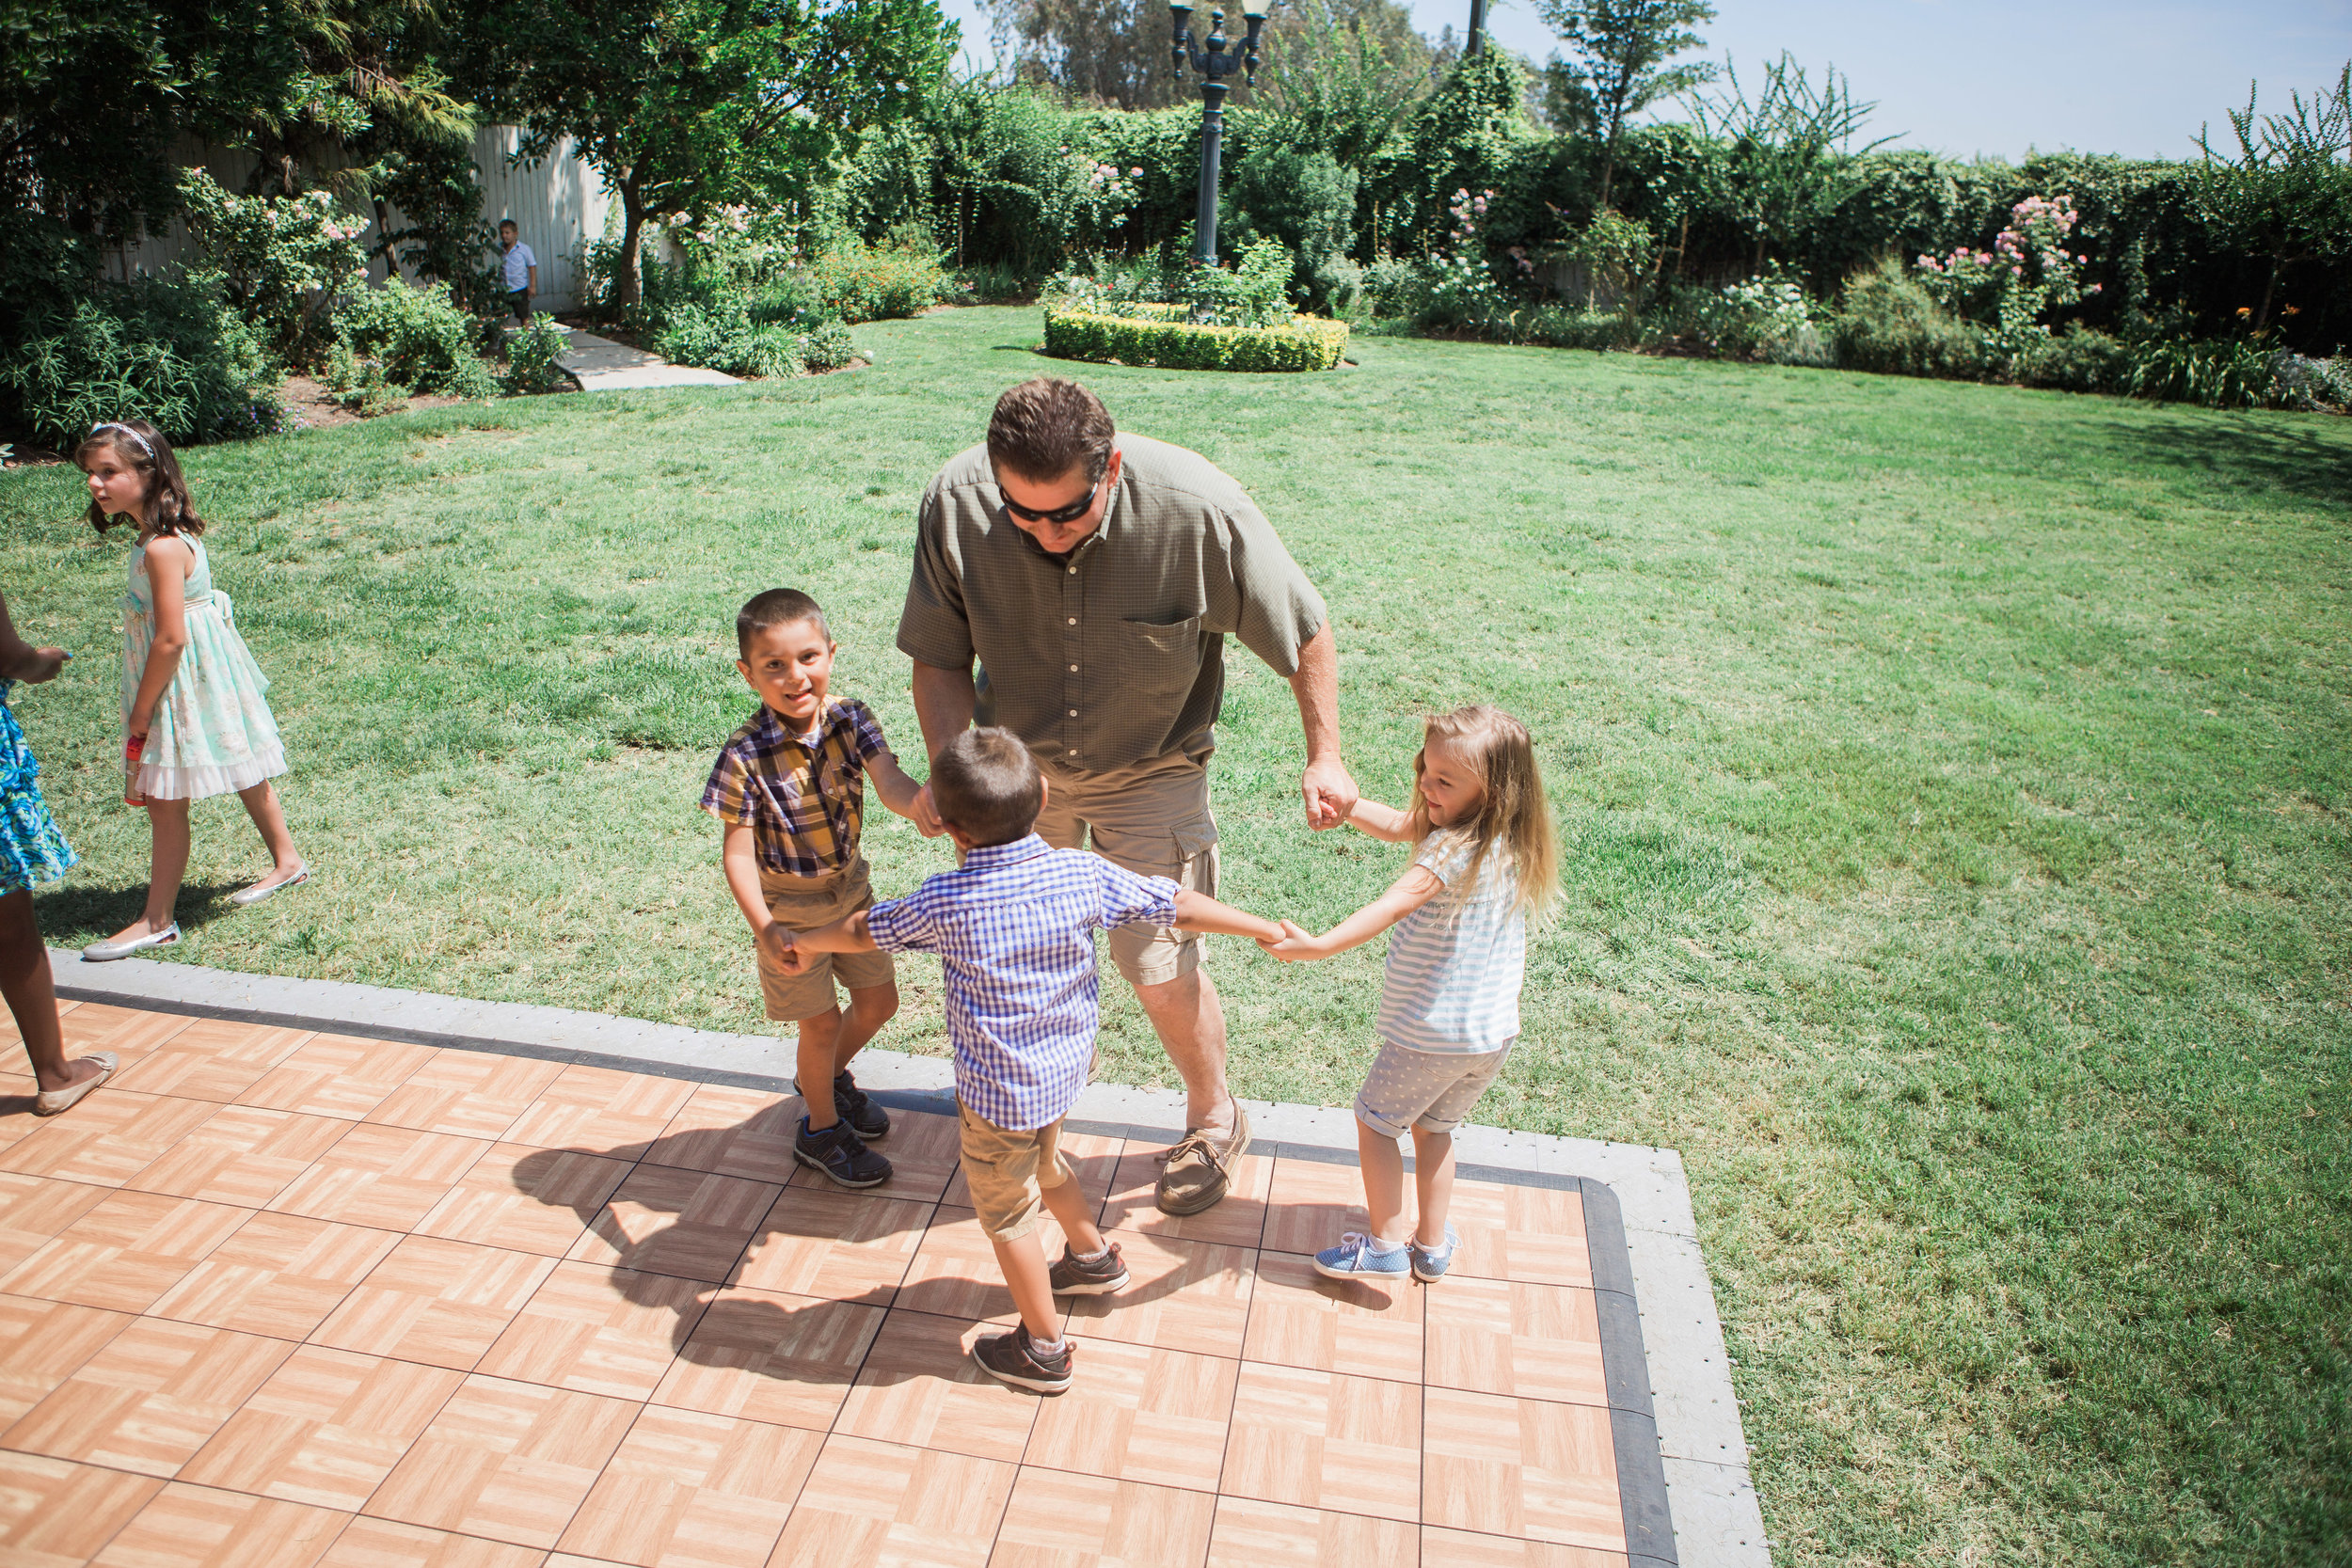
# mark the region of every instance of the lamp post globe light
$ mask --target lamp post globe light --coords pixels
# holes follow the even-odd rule
[[[1231,49],[1223,29],[1225,11],[1213,9],[1210,33],[1203,46],[1196,49],[1189,27],[1193,7],[1171,2],[1174,58],[1180,81],[1188,62],[1200,78],[1203,113],[1200,142],[1199,199],[1194,261],[1200,266],[1215,266],[1217,199],[1224,98],[1231,89],[1225,79],[1239,71],[1252,87],[1260,59],[1259,41],[1270,0],[1239,0],[1247,22],[1247,35],[1238,50]]]

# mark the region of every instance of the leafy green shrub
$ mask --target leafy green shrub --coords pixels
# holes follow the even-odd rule
[[[2273,366],[2280,405],[2309,411],[2352,412],[2352,357],[2314,358],[2293,353],[2282,353]]]
[[[1374,261],[1364,271],[1363,298],[1375,316],[1395,319],[1408,319],[1419,315],[1427,299],[1431,283],[1424,263],[1387,255]]]
[[[1697,341],[1715,356],[1745,359],[1764,357],[1811,325],[1812,305],[1800,284],[1786,277],[1753,277],[1714,289],[1678,289],[1669,308],[1669,316],[1680,332]]]
[[[1309,300],[1335,317],[1347,318],[1364,310],[1366,270],[1342,253],[1327,257],[1315,267],[1310,280]]]
[[[337,335],[356,357],[377,360],[389,384],[421,393],[484,399],[498,394],[498,381],[475,352],[477,321],[456,305],[447,285],[421,288],[397,282],[357,292],[337,304],[333,324]]]
[[[319,376],[334,402],[364,420],[401,410],[405,405],[406,390],[390,384],[379,360],[358,358],[345,342],[338,341],[330,345]]]
[[[224,303],[216,278],[183,276],[102,286],[66,315],[41,318],[22,340],[0,349],[0,386],[10,390],[24,424],[62,449],[100,421],[145,417],[178,443],[270,434],[289,427],[289,418],[272,389],[275,380],[257,334]]]
[[[1832,330],[1839,362],[1850,368],[1872,372],[1964,379],[1974,378],[1987,368],[1979,336],[1953,317],[1909,275],[1899,261],[1890,258],[1850,277]]]
[[[680,304],[669,309],[651,344],[654,352],[673,364],[715,369],[733,375],[766,378],[797,375],[802,368],[798,337],[784,325],[753,322],[739,298],[723,305]]]
[[[928,248],[884,247],[850,241],[828,249],[807,268],[818,309],[824,316],[853,324],[876,320],[910,317],[940,302],[948,293],[948,279],[936,252]]]
[[[230,194],[201,168],[183,170],[179,188],[189,233],[202,261],[200,269],[218,275],[227,303],[256,330],[265,352],[279,365],[297,362],[323,345],[324,324],[338,299],[360,282],[364,269],[363,221],[338,213],[328,193],[317,190],[299,197],[242,197]]]
[[[1350,334],[1346,323],[1299,316],[1282,324],[1262,326],[1206,325],[1177,319],[1155,320],[1099,314],[1086,309],[1047,309],[1045,351],[1057,356],[1157,368],[1259,372],[1326,371],[1338,364]],[[1184,308],[1168,304],[1158,308],[1171,317]]]
[[[2073,322],[2066,330],[2032,346],[2014,368],[2018,379],[2025,384],[2084,393],[2112,392],[2121,389],[2130,373],[2134,357],[2131,347],[2109,334]]]
[[[1516,338],[1523,341],[1546,346],[1603,351],[1633,348],[1639,344],[1639,325],[1619,309],[1578,309],[1547,304],[1526,313],[1517,326]]]
[[[2210,407],[2229,409],[2274,406],[2280,399],[2277,371],[2281,353],[2242,340],[2214,342],[2162,339],[2135,347],[2130,367],[2122,379],[2121,390],[2153,401],[2196,403]]]
[[[1311,280],[1333,255],[1343,255],[1351,244],[1359,175],[1324,151],[1304,151],[1288,146],[1269,145],[1253,149],[1244,159],[1232,185],[1232,198],[1241,213],[1236,237],[1265,236],[1279,240],[1295,256],[1296,274]]]
[[[569,348],[567,333],[545,315],[535,317],[532,325],[512,335],[507,341],[508,368],[503,378],[505,391],[511,396],[551,392],[563,386],[567,376],[557,360]]]
[[[845,323],[834,322],[818,326],[800,339],[798,346],[799,358],[809,372],[819,372],[840,369],[861,357]]]

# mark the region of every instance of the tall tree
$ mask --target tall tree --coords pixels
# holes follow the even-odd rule
[[[1290,122],[1290,141],[1323,151],[1343,166],[1359,168],[1386,142],[1439,78],[1438,56],[1429,40],[1413,28],[1409,10],[1396,0],[1284,0],[1267,23],[1259,103]]]
[[[1539,14],[1567,48],[1570,66],[1589,89],[1603,142],[1600,207],[1612,205],[1614,166],[1626,119],[1654,102],[1681,95],[1714,78],[1714,67],[1706,61],[1674,65],[1675,58],[1705,44],[1692,28],[1716,17],[1715,8],[1702,0],[1538,0]]]
[[[2256,115],[2257,87],[2250,87],[2247,109],[2227,111],[2237,148],[2235,155],[2214,149],[2207,128],[2197,139],[2205,163],[2204,203],[2227,234],[2252,254],[2269,261],[2260,304],[2246,320],[2256,336],[2267,335],[2279,325],[2271,315],[2283,274],[2309,261],[2335,267],[2352,260],[2352,63],[2345,64],[2333,86],[2314,93],[2310,102],[2294,92],[2288,113]]]
[[[1056,89],[1082,101],[1129,110],[1154,108],[1175,103],[1181,95],[1172,59],[1170,14],[1165,0],[990,0],[993,28],[1017,79]]]
[[[619,195],[624,220],[615,302],[634,305],[639,295],[639,247],[646,218],[806,193],[849,133],[909,115],[943,71],[958,36],[932,0],[517,0],[468,20],[469,58],[490,111],[525,127],[525,157],[546,157],[567,136]]]
[[[1786,53],[1767,67],[1762,90],[1751,101],[1726,61],[1727,88],[1713,94],[1693,94],[1688,103],[1698,129],[1726,145],[1719,203],[1754,240],[1752,273],[1762,273],[1770,248],[1777,245],[1785,255],[1798,236],[1828,217],[1865,184],[1867,177],[1856,159],[1894,138],[1882,136],[1856,150],[1850,144],[1877,105],[1853,100],[1849,82],[1831,65],[1817,87],[1804,71]]]

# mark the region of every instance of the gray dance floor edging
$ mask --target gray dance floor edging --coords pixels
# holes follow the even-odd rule
[[[1685,1172],[1675,1150],[1465,1125],[1454,1139],[1463,1176],[1584,1191],[1632,1568],[1769,1568],[1770,1556],[1710,1281],[1700,1253]],[[301,1027],[450,1048],[595,1065],[756,1089],[787,1089],[795,1069],[790,1042],[532,1005],[482,1002],[391,988],[251,974],[139,958],[90,965],[71,950],[50,950],[60,997],[270,1025]],[[1293,1156],[1354,1162],[1355,1120],[1348,1109],[1247,1101],[1254,1139]],[[1094,1083],[1070,1113],[1073,1130],[1171,1137],[1183,1131],[1182,1094]],[[859,1084],[885,1103],[914,1111],[952,1108],[952,1066],[947,1060],[869,1048],[858,1056]]]

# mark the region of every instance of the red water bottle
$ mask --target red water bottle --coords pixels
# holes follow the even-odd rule
[[[140,760],[146,738],[146,735],[133,735],[128,737],[125,748],[126,781],[124,800],[127,805],[136,806],[145,805],[145,798],[139,787],[138,779]]]

